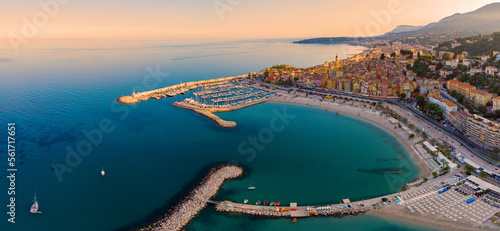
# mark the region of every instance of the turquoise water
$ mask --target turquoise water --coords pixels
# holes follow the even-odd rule
[[[268,103],[234,112],[219,114],[222,118],[238,122],[236,129],[227,130],[219,128],[211,121],[197,114],[171,106],[178,98],[155,101],[129,106],[115,104],[115,98],[138,90],[151,89],[187,81],[228,76],[256,71],[271,65],[285,63],[308,67],[331,59],[338,53],[340,57],[359,52],[363,48],[344,46],[315,46],[291,44],[289,40],[256,41],[187,41],[97,42],[32,42],[18,54],[13,54],[7,43],[0,46],[2,52],[9,61],[0,63],[0,88],[4,96],[0,99],[0,123],[16,122],[17,131],[16,224],[7,223],[7,172],[0,176],[0,199],[3,217],[0,223],[0,230],[127,230],[151,221],[177,202],[188,190],[192,189],[209,168],[219,163],[238,163],[247,169],[246,177],[226,184],[216,199],[249,200],[279,200],[283,203],[296,202],[303,204],[334,203],[346,197],[356,200],[395,192],[405,183],[417,178],[418,171],[401,144],[389,133],[358,119],[318,109],[300,106]],[[232,224],[254,230],[266,230],[263,226],[276,227],[287,220],[259,220],[253,223],[254,218],[226,216],[207,208],[187,229],[219,230],[203,221],[208,218],[215,224]],[[403,229],[414,226],[364,216],[355,218],[354,223],[385,228]],[[295,116],[279,132],[265,133],[276,116],[275,110],[283,111]],[[239,146],[251,136],[258,136],[260,132],[266,136],[265,145],[251,159],[250,146]],[[350,226],[350,219],[303,220],[325,228]],[[405,174],[387,175],[376,173],[378,168],[404,168]],[[36,189],[41,213],[35,215],[28,213]],[[85,134],[95,134],[101,123],[107,123],[110,131],[90,139]],[[83,157],[74,159],[70,153],[80,148]],[[157,68],[166,75],[146,77]],[[7,169],[7,160],[0,161],[0,169]],[[106,177],[100,177],[101,165],[106,171]],[[244,190],[250,185],[257,187],[255,191]],[[5,139],[1,139],[0,144],[5,147]],[[69,171],[62,174],[56,174],[64,169]],[[0,148],[2,156],[7,152]],[[0,134],[6,137],[5,129]]]
[[[300,219],[295,223],[291,223],[290,219],[267,219],[230,215],[217,213],[206,208],[187,229],[187,231],[213,230],[222,231],[240,230],[245,231],[257,230],[262,231],[288,230],[292,231],[315,230],[338,230],[361,231],[369,230],[382,231],[431,231],[438,230],[431,227],[415,224],[411,224],[397,220],[391,219],[383,219],[377,216],[367,215],[352,216],[340,218],[315,218]]]

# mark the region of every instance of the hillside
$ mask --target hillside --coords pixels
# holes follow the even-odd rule
[[[451,49],[451,45],[452,41],[449,41],[439,44],[438,47],[445,51],[446,47],[448,51],[453,51],[456,55],[465,51],[469,52],[469,56],[477,56],[481,55],[488,54],[492,51],[500,51],[500,32],[497,32],[490,35],[482,36],[475,36],[460,38],[455,39],[455,41],[463,45]]]
[[[452,15],[444,18],[437,22],[431,23],[423,27],[403,25],[397,27],[393,30],[383,35],[367,38],[332,37],[308,39],[300,41],[296,41],[295,43],[309,43],[332,44],[339,43],[358,44],[365,41],[382,40],[399,40],[404,39],[407,37],[429,37],[428,40],[433,40],[437,42],[441,42],[460,37],[464,37],[482,34],[489,34],[500,30],[500,3],[493,3],[484,6],[474,11],[462,14],[458,13]]]

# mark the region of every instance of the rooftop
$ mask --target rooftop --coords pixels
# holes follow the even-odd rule
[[[455,80],[452,80],[448,81],[448,83],[455,84],[457,84],[463,87],[470,88],[475,88],[475,87],[469,84],[465,83]]]

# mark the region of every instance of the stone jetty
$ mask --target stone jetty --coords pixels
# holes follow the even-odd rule
[[[219,127],[226,128],[233,128],[237,126],[237,123],[233,121],[228,121],[224,120],[219,117],[208,111],[196,109],[192,111],[194,111],[199,114],[203,115],[215,122]]]
[[[246,208],[231,206],[227,206],[233,203],[229,201],[223,201],[216,205],[216,210],[221,212],[238,213],[255,216],[274,217],[290,217],[291,215],[290,211],[278,212],[277,213],[275,207],[269,206],[265,208],[263,207],[259,207],[255,206],[254,208]]]
[[[299,217],[322,216],[338,217],[340,218],[346,216],[363,214],[371,210],[381,209],[381,206],[365,206],[347,207],[343,204],[336,205],[316,206],[301,206],[297,207],[281,206],[271,206],[255,205],[236,203],[229,201],[217,202],[215,207],[218,212],[237,213],[254,216],[267,217],[285,217],[294,218]]]
[[[203,109],[198,109],[184,102],[177,102],[173,104],[174,106],[194,111],[195,112],[208,118],[216,123],[219,127],[226,128],[233,128],[237,126],[237,123],[233,121],[227,121],[222,119],[216,115],[211,112],[211,110]]]
[[[266,102],[271,98],[265,98],[257,100],[250,103],[234,106],[222,108],[201,108],[198,106],[185,101],[172,103],[177,107],[182,108],[193,111],[197,113],[205,116],[215,122],[219,127],[226,128],[233,128],[237,126],[237,123],[233,121],[226,121],[222,119],[213,113],[220,113],[232,111],[237,110],[255,105]]]
[[[241,176],[243,172],[243,168],[232,165],[221,165],[212,169],[199,185],[180,202],[165,215],[154,223],[144,228],[140,229],[140,231],[170,231],[181,230],[186,225],[207,205],[207,201],[216,194],[219,189],[226,180],[236,178]]]

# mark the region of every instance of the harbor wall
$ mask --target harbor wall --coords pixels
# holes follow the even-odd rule
[[[241,75],[235,76],[215,79],[207,80],[203,80],[183,83],[158,89],[142,92],[138,92],[134,94],[121,97],[117,99],[117,102],[124,104],[131,104],[139,102],[143,98],[147,99],[154,94],[163,93],[182,88],[188,88],[190,89],[195,88],[201,85],[212,84],[214,83],[225,82],[240,78],[248,78],[248,75]]]
[[[233,165],[228,165],[224,164],[213,168],[194,190],[189,193],[185,198],[170,210],[162,217],[152,224],[138,230],[141,231],[162,231],[166,230],[173,231],[182,230],[207,204],[208,200],[216,194],[221,186],[228,180],[240,177],[243,173],[243,168]]]

